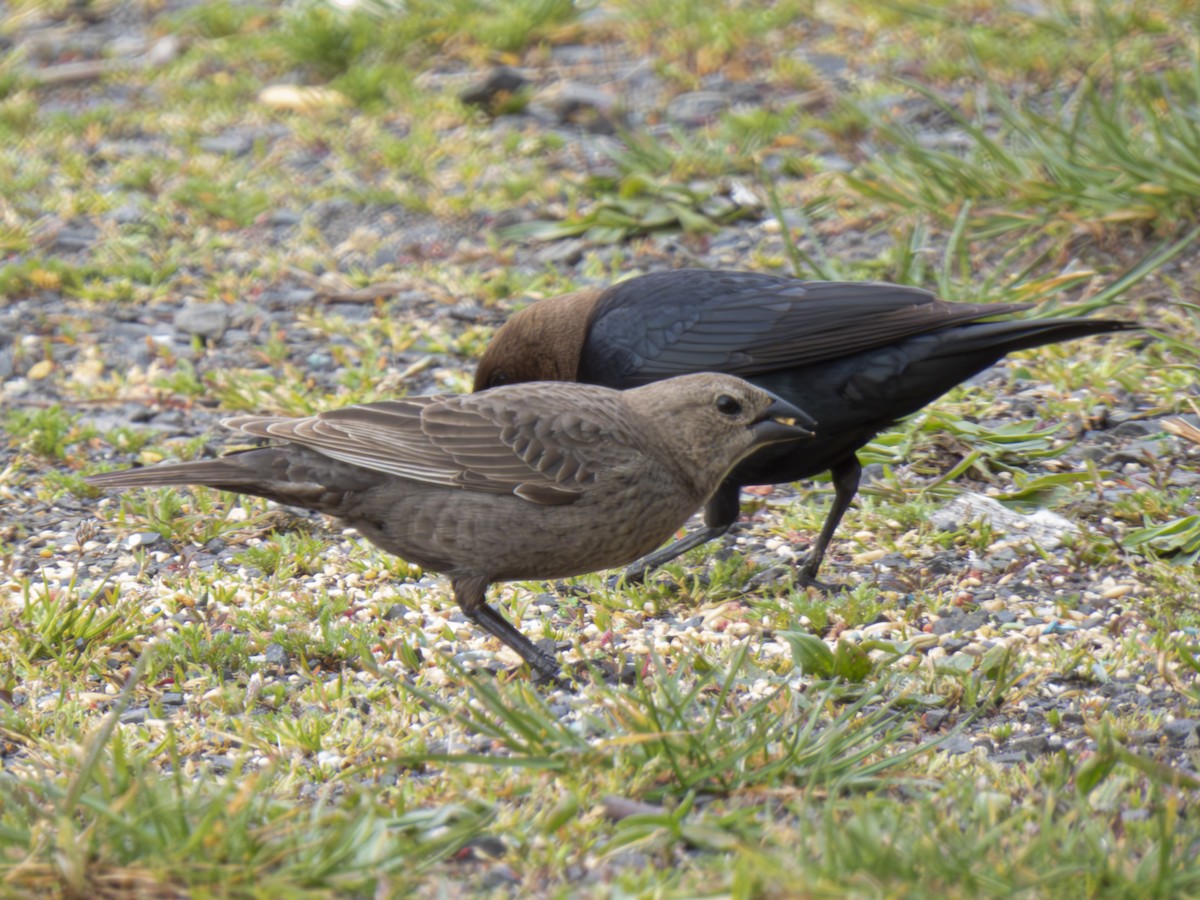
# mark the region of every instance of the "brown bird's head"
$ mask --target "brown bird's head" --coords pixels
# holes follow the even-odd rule
[[[624,395],[629,408],[656,425],[656,432],[667,436],[668,450],[706,495],[711,494],[734,465],[758,448],[767,444],[811,438],[817,423],[803,411],[770,393],[738,377],[714,373],[700,373],[670,378],[625,391]]]
[[[538,301],[513,314],[494,335],[477,367],[473,390],[478,391],[511,383],[534,381],[577,381],[579,362],[600,293],[590,288]]]

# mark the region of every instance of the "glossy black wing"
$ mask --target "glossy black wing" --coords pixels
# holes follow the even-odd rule
[[[925,290],[892,284],[865,282],[814,282],[754,273],[705,270],[675,270],[634,278],[606,290],[595,312],[581,366],[580,380],[625,388],[688,372],[717,371],[748,377],[785,368],[800,367],[886,345],[912,335],[1028,308],[1021,305],[977,305],[942,302]]]

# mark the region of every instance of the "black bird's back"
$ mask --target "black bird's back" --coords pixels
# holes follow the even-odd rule
[[[881,283],[806,282],[757,273],[686,270],[643,276],[609,288],[595,309],[580,362],[579,380],[624,388],[687,371],[713,370],[739,375],[808,412],[817,422],[817,439],[800,444],[767,446],[737,466],[727,481],[741,485],[789,482],[824,472],[868,443],[874,436],[1015,351],[1070,339],[1134,327],[1116,320],[1064,319],[980,321],[1026,309],[1026,305],[947,303],[920,289]]]
[[[979,305],[943,302],[924,289],[878,282],[812,282],[750,272],[697,270],[671,270],[633,278],[604,290],[591,313],[577,380],[624,389],[690,371],[720,371],[746,378],[843,358],[890,345],[904,338],[1029,308],[1022,304]]]

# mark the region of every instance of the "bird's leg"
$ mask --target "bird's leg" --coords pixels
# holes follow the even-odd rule
[[[816,587],[825,592],[840,590],[840,586],[823,583],[817,580],[817,573],[834,534],[857,492],[861,477],[862,466],[854,454],[830,468],[835,495],[821,531],[799,572],[799,584]]]
[[[496,637],[513,650],[537,673],[553,683],[561,683],[561,669],[554,657],[539,648],[511,624],[498,612],[485,602],[487,581],[477,578],[459,578],[452,581],[456,601],[469,621]]]
[[[706,505],[704,512],[705,527],[686,535],[682,538],[642,558],[626,569],[624,576],[627,581],[642,581],[648,572],[707,542],[723,535],[731,529],[740,512],[739,499],[740,487],[736,484],[727,482],[722,484]]]
[[[640,559],[625,570],[624,576],[627,581],[642,581],[650,571],[676,558],[686,552],[726,533],[733,526],[731,524],[720,528],[707,527],[691,532],[671,544]]]

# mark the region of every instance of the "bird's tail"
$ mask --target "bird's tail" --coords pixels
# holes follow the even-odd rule
[[[991,353],[996,360],[1007,354],[1048,344],[1090,336],[1139,329],[1139,323],[1110,319],[1055,318],[1042,320],[1032,319],[1013,319],[991,322],[978,322],[957,327],[954,341],[942,341],[942,347],[947,355],[968,356],[978,353]]]
[[[84,479],[91,485],[100,488],[156,487],[190,485],[203,485],[219,489],[246,492],[247,488],[263,480],[266,460],[253,457],[271,450],[250,450],[230,454],[217,459],[149,466],[96,474]]]
[[[902,344],[905,360],[902,374],[892,379],[889,386],[874,386],[872,396],[876,402],[895,402],[906,410],[902,415],[915,411],[943,394],[953,386],[981,372],[1011,353],[1052,343],[1091,336],[1137,329],[1139,324],[1119,320],[1054,318],[1041,320],[1019,319],[967,323],[905,340]]]

